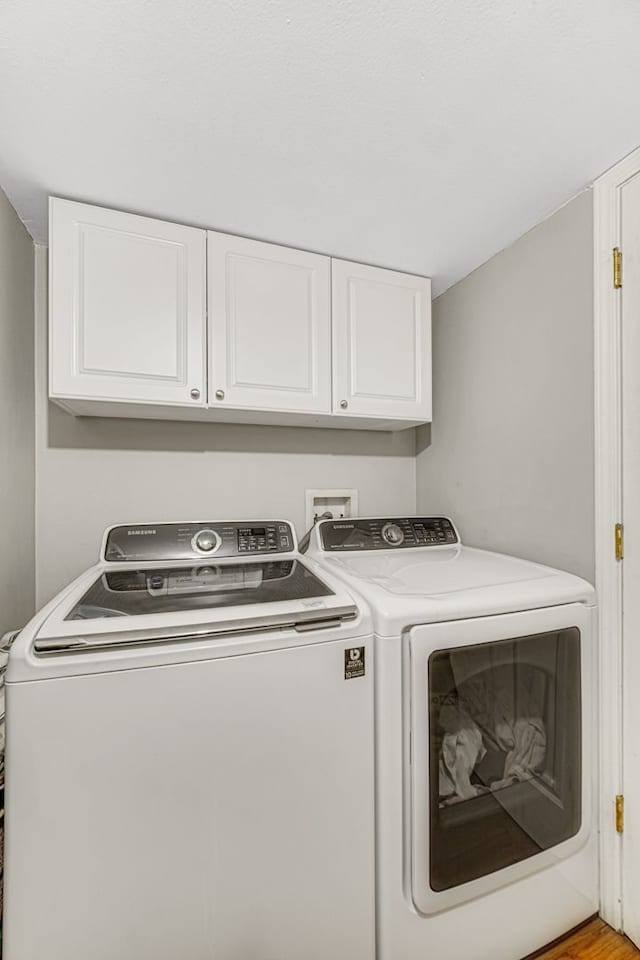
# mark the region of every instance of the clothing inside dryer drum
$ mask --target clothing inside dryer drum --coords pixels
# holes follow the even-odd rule
[[[563,842],[578,832],[581,820],[581,747],[580,633],[575,627],[558,632],[438,651],[429,658],[430,768],[430,879],[434,891],[448,889],[503,868]]]

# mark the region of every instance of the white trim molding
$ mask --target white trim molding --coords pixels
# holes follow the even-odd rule
[[[622,615],[622,566],[615,556],[614,543],[615,524],[623,521],[622,506],[621,320],[620,293],[613,286],[612,250],[620,244],[620,192],[624,183],[640,171],[640,150],[636,150],[594,182],[594,318],[595,410],[595,535],[596,585],[599,603],[599,676],[600,754],[599,758],[601,916],[617,930],[623,927],[622,896],[622,841],[615,829],[615,797],[623,790],[622,709],[623,630]]]

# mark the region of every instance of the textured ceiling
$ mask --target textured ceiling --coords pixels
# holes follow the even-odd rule
[[[37,241],[46,240],[46,195],[66,196],[432,276],[436,293],[463,276],[573,196],[602,171],[640,143],[640,0],[222,0],[1,0],[0,5],[0,183]]]

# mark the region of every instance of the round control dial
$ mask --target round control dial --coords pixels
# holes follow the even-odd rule
[[[394,523],[386,523],[381,530],[383,540],[388,544],[394,546],[400,546],[405,540],[404,534],[400,526]]]
[[[220,536],[214,530],[208,529],[203,529],[194,535],[191,542],[194,550],[199,553],[207,555],[216,552],[220,546],[221,542]]]

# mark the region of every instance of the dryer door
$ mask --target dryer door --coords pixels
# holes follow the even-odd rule
[[[582,604],[573,604],[543,610],[417,627],[410,631],[408,642],[411,699],[410,706],[411,860],[414,905],[429,915],[476,897],[551,864],[577,850],[587,839],[590,823],[589,789],[594,746],[589,730],[591,720],[590,613]]]

